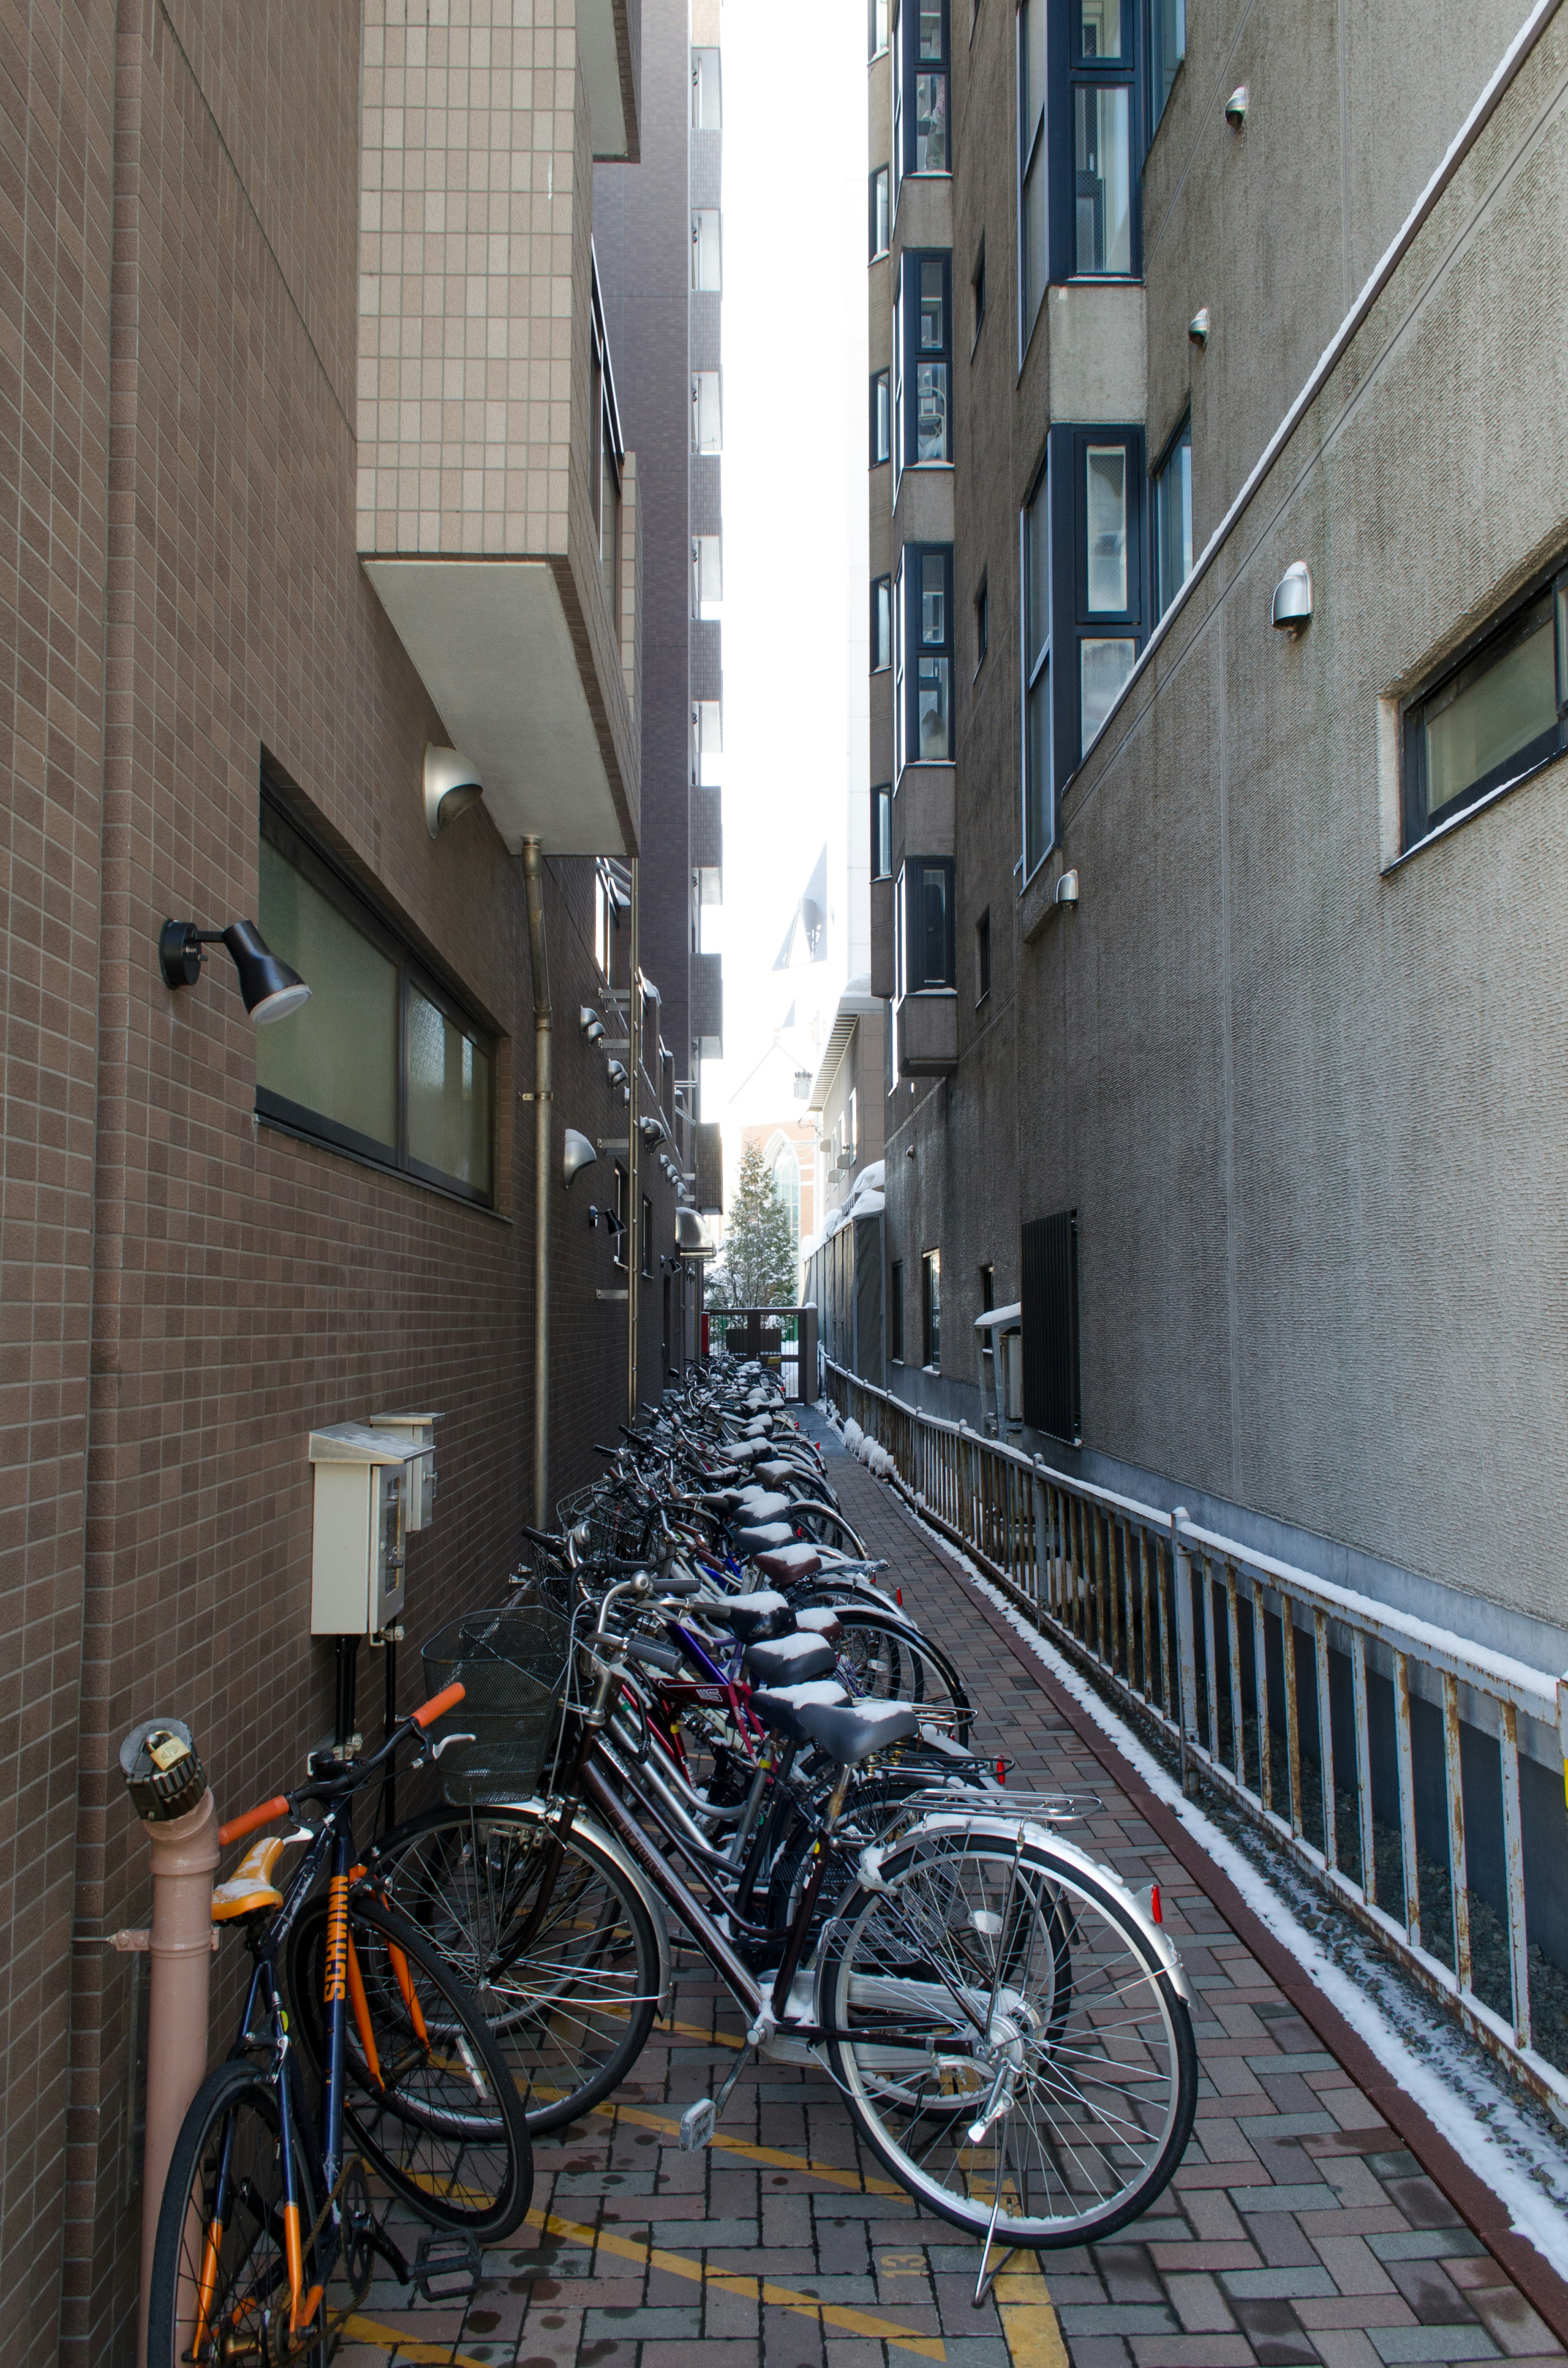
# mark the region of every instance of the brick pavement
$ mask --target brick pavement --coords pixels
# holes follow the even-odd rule
[[[540,2147],[530,2227],[488,2255],[485,2287],[465,2313],[400,2309],[401,2288],[374,2288],[339,2359],[344,2368],[420,2362],[505,2368],[684,2368],[700,2342],[702,2368],[902,2368],[920,2358],[968,2368],[1267,2368],[1317,2361],[1336,2368],[1421,2362],[1564,2362],[1568,2354],[1350,2075],[1341,2067],[1029,1671],[978,1616],[975,1599],[889,1490],[835,1448],[834,1485],[867,1543],[895,1564],[906,1603],[973,1678],[985,1741],[1017,1762],[1017,1782],[1094,1792],[1103,1804],[1084,1840],[1135,1885],[1154,1880],[1193,1983],[1202,2083],[1194,2140],[1171,2188],[1149,2214],[1109,2243],[1014,2262],[980,2311],[971,2307],[977,2248],[916,2209],[866,2162],[833,2087],[816,2071],[765,2064],[744,2074],[709,2154],[681,2155],[675,2138],[678,2110],[723,2077],[744,2021],[696,1959],[681,1956],[673,2014],[612,2103]]]

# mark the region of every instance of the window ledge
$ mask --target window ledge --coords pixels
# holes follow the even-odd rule
[[[1386,878],[1427,849],[1443,841],[1448,836],[1472,821],[1525,783],[1535,779],[1553,766],[1564,763],[1564,751],[1554,751],[1550,757],[1482,795],[1476,802],[1439,825],[1381,867],[1381,876]]]
[[[324,1154],[370,1170],[419,1192],[429,1193],[480,1216],[511,1225],[514,1221],[506,1212],[456,1189],[448,1188],[410,1171],[349,1148],[278,1117],[257,1110],[252,1111],[256,1124],[301,1143]]]
[[[1062,910],[1055,902],[1056,884],[1064,868],[1059,848],[1042,859],[1019,892],[1019,926],[1025,943],[1033,943],[1042,937],[1052,917]]]

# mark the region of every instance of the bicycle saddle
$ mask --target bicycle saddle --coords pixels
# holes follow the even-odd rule
[[[837,1658],[832,1645],[817,1634],[802,1632],[755,1643],[746,1647],[743,1664],[746,1676],[764,1688],[829,1677]]]
[[[781,1637],[792,1634],[797,1625],[796,1618],[786,1600],[777,1592],[762,1589],[745,1597],[729,1599],[710,1604],[705,1601],[700,1608],[704,1620],[728,1630],[736,1639],[747,1645],[766,1639]]]
[[[788,1515],[791,1500],[781,1493],[752,1486],[742,1492],[738,1510],[744,1514],[749,1524],[775,1521]]]
[[[743,1554],[749,1555],[788,1545],[794,1541],[794,1530],[788,1520],[771,1520],[744,1527],[735,1532],[734,1544]]]
[[[751,1708],[763,1726],[793,1741],[811,1743],[839,1765],[856,1765],[876,1752],[917,1734],[919,1716],[912,1706],[903,1703],[832,1702],[823,1698],[831,1690],[820,1685],[802,1685],[778,1691],[756,1691],[751,1698]]]
[[[777,1489],[786,1488],[791,1484],[806,1480],[809,1476],[799,1464],[781,1458],[756,1461],[752,1467],[759,1480]]]
[[[789,1586],[812,1577],[824,1566],[820,1552],[801,1540],[756,1555],[756,1567],[763,1575],[778,1586]]]

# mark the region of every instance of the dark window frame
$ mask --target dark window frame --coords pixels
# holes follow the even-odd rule
[[[1151,615],[1157,622],[1189,575],[1197,549],[1190,553],[1188,566],[1178,581],[1166,587],[1165,556],[1166,541],[1165,507],[1169,499],[1171,472],[1180,450],[1187,453],[1187,489],[1189,537],[1191,522],[1191,413],[1189,405],[1164,448],[1150,474],[1150,533],[1153,595]]]
[[[971,359],[975,352],[986,315],[986,254],[985,242],[983,236],[971,276],[971,304],[973,320],[971,348]]]
[[[911,177],[950,177],[953,165],[950,0],[934,0],[939,26],[939,55],[922,57],[917,29],[923,14],[922,0],[895,0],[897,12],[892,29],[892,196],[895,211],[903,179]],[[916,165],[917,122],[915,108],[915,82],[922,76],[940,75],[944,85],[942,110],[946,144],[946,162],[939,166]]]
[[[903,474],[908,470],[950,468],[954,461],[951,250],[905,249],[901,253],[893,316],[893,370],[892,397],[895,501]],[[943,427],[947,450],[943,455],[924,461],[918,457],[919,420],[919,370],[924,364],[940,368],[947,373]],[[940,342],[926,343],[926,302],[924,282],[928,266],[940,271]]]
[[[957,993],[956,962],[955,862],[952,857],[906,856],[899,875],[899,959],[897,982],[899,1002],[920,996],[952,995]],[[940,872],[944,882],[944,939],[938,974],[930,975],[924,953],[928,950],[925,922],[919,909],[926,873]],[[921,948],[917,978],[915,947]]]
[[[953,545],[908,542],[902,547],[893,608],[892,642],[895,677],[895,774],[898,780],[911,764],[952,764],[956,751],[955,665],[953,615]],[[919,666],[921,658],[945,660],[948,670],[948,753],[940,757],[919,755]],[[944,570],[942,637],[928,638],[923,633],[925,564],[928,558],[939,558]],[[920,586],[911,598],[910,584],[917,575]]]
[[[921,1288],[922,1367],[926,1370],[940,1372],[941,1292],[941,1252],[937,1245],[921,1254]]]
[[[973,673],[977,677],[989,654],[989,604],[988,570],[982,574],[971,605],[974,619],[976,656]]]
[[[868,0],[868,58],[869,62],[886,53],[890,42],[892,0]]]
[[[1524,783],[1568,752],[1568,562],[1560,559],[1556,565],[1533,578],[1402,703],[1400,711],[1402,853],[1406,855]],[[1445,705],[1470,683],[1480,679],[1528,636],[1524,629],[1532,611],[1549,605],[1558,712],[1554,727],[1489,769],[1437,809],[1426,813],[1426,719],[1436,704]]]
[[[1057,602],[1053,573],[1055,555],[1051,495],[1053,484],[1049,448],[1019,512],[1019,595],[1021,676],[1020,757],[1022,789],[1021,838],[1024,880],[1032,878],[1057,841],[1056,780],[1058,777],[1053,638]],[[1031,702],[1037,685],[1043,681],[1047,713],[1043,742],[1045,780],[1035,781],[1035,746],[1031,734]],[[1045,585],[1050,612],[1037,639],[1033,593],[1037,582]],[[1044,535],[1047,548],[1038,568],[1035,564],[1030,541],[1037,532]]]
[[[872,785],[869,794],[870,859],[870,878],[873,882],[890,880],[893,877],[892,857],[892,790],[891,783]]]
[[[870,374],[869,417],[869,466],[873,469],[890,461],[892,457],[892,406],[890,369],[886,367]]]
[[[1134,666],[1146,641],[1148,543],[1144,514],[1147,490],[1143,427],[1125,422],[1098,426],[1072,424],[1051,429],[1050,438],[1054,752],[1058,814],[1061,797],[1089,753],[1082,746],[1081,645],[1087,639],[1132,640]],[[1090,610],[1087,604],[1087,455],[1090,447],[1126,447],[1128,607],[1120,610]],[[1065,649],[1071,649],[1071,665],[1062,663]]]
[[[903,1260],[896,1259],[890,1262],[888,1273],[888,1350],[890,1361],[901,1363],[904,1362],[903,1288]]]
[[[1020,1230],[1020,1293],[1024,1422],[1028,1429],[1076,1445],[1083,1443],[1080,1355],[1078,1221],[1076,1209],[1027,1222]]]
[[[871,578],[869,590],[870,674],[887,672],[892,667],[894,656],[893,578],[884,575]]]
[[[263,776],[259,833],[397,969],[396,1143],[389,1147],[258,1084],[255,1091],[257,1119],[371,1167],[486,1211],[497,1209],[500,1039],[439,978],[404,934]],[[490,1067],[489,1187],[482,1190],[415,1158],[408,1149],[410,996],[415,989],[484,1053]]]
[[[873,168],[869,176],[869,261],[873,263],[890,253],[892,223],[892,199],[889,166],[885,164]],[[882,186],[881,202],[879,208],[879,183]]]
[[[1173,11],[1180,24],[1180,44],[1167,74],[1162,74],[1163,45],[1158,29],[1163,0],[1147,0],[1147,144],[1152,142],[1162,120],[1186,55],[1186,0],[1171,0]]]
[[[992,990],[992,936],[990,909],[987,905],[975,923],[976,956],[976,1008],[988,999]]]
[[[1050,0],[1047,28],[1046,162],[1050,172],[1049,281],[1054,283],[1082,279],[1126,284],[1142,279],[1141,169],[1147,143],[1144,58],[1146,11],[1138,0],[1121,0],[1128,54],[1118,60],[1085,60],[1081,53],[1082,0]],[[1077,206],[1075,129],[1076,92],[1098,86],[1115,86],[1128,93],[1129,192],[1129,268],[1124,272],[1078,271],[1076,253]]]

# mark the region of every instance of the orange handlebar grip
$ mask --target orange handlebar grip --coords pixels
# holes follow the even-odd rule
[[[466,1690],[462,1682],[453,1682],[412,1713],[413,1723],[424,1729],[459,1703],[465,1696]]]
[[[259,1804],[234,1819],[220,1827],[218,1838],[221,1846],[224,1847],[289,1813],[289,1802],[285,1796],[275,1796],[268,1801]]]

